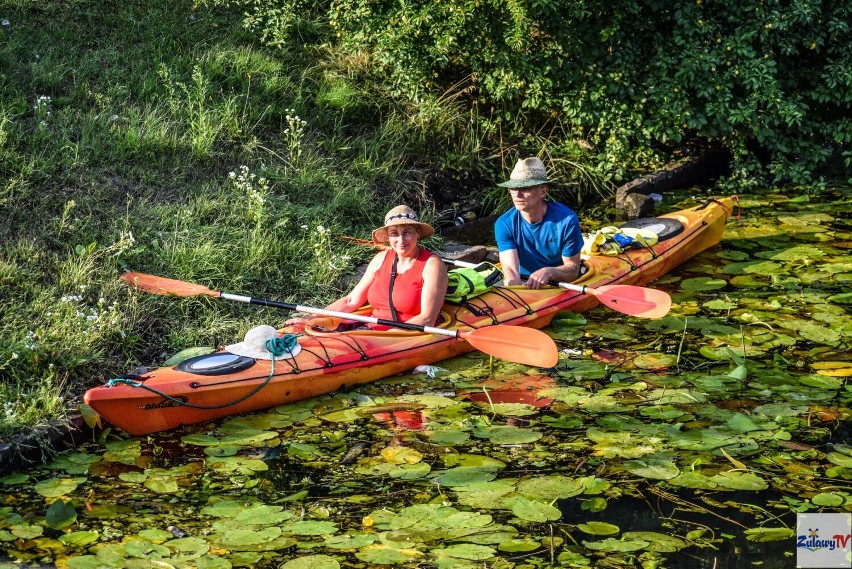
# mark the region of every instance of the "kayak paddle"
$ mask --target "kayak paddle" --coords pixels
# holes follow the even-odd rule
[[[669,312],[672,302],[671,298],[666,292],[650,288],[631,285],[602,285],[594,288],[570,283],[560,282],[556,284],[561,288],[572,290],[585,294],[590,294],[598,298],[601,303],[615,310],[628,315],[652,319],[661,318]],[[462,267],[474,267],[478,264],[442,258],[447,263]]]
[[[495,325],[469,330],[452,330],[383,319],[355,314],[250,297],[214,290],[202,285],[161,277],[139,273],[127,272],[120,277],[128,284],[147,292],[162,295],[173,295],[183,297],[202,295],[234,301],[302,312],[418,331],[463,339],[476,349],[498,358],[527,365],[547,368],[554,367],[558,361],[558,352],[555,343],[547,334],[536,329],[519,326]]]

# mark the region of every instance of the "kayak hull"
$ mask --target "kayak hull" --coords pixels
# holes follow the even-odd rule
[[[404,330],[331,332],[308,325],[298,340],[300,349],[295,356],[272,361],[255,360],[239,371],[208,375],[166,366],[137,377],[115,380],[86,391],[83,400],[106,421],[134,436],[138,436],[276,406],[348,388],[466,353],[474,349],[465,340],[446,336]],[[583,258],[588,271],[574,283],[591,288],[607,285],[646,285],[695,255],[719,242],[726,222],[731,213],[732,199],[710,201],[699,207],[660,216],[676,219],[684,226],[682,232],[649,248],[631,250],[619,256],[593,256]],[[498,324],[541,328],[547,326],[559,311],[586,311],[600,303],[594,295],[558,288],[531,290],[521,287],[498,287],[464,305],[445,304],[440,327],[467,330]]]

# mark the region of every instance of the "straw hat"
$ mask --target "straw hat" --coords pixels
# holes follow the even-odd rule
[[[546,168],[543,162],[537,156],[520,160],[519,159],[510,175],[510,180],[506,182],[497,184],[499,187],[512,188],[521,188],[535,186],[549,183]]]
[[[260,325],[249,330],[246,334],[243,342],[238,343],[226,346],[226,350],[231,353],[237,355],[256,359],[271,360],[275,357],[271,351],[266,347],[269,340],[277,340],[279,337],[277,330],[273,327],[268,325]],[[294,357],[301,349],[300,344],[296,344],[286,352],[278,357]]]
[[[405,205],[398,205],[386,213],[384,220],[384,226],[378,228],[372,232],[372,241],[378,243],[389,242],[387,228],[397,225],[413,225],[418,227],[421,239],[428,238],[434,234],[434,229],[429,225],[425,223],[421,223],[417,214],[409,207]]]

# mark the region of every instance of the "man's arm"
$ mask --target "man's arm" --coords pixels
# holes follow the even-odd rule
[[[499,252],[499,259],[504,277],[503,282],[504,286],[518,285],[522,284],[519,271],[519,258],[517,249],[510,249]]]
[[[581,259],[580,252],[575,255],[570,257],[562,257],[563,265],[556,267],[548,267],[540,269],[532,273],[526,282],[526,286],[531,289],[539,289],[551,282],[570,282],[575,280],[579,274]]]

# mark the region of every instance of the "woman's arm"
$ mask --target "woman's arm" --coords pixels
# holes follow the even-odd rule
[[[434,255],[427,260],[423,273],[423,286],[421,294],[420,313],[407,321],[408,323],[427,326],[434,326],[442,308],[448,284],[447,270],[443,261]]]

